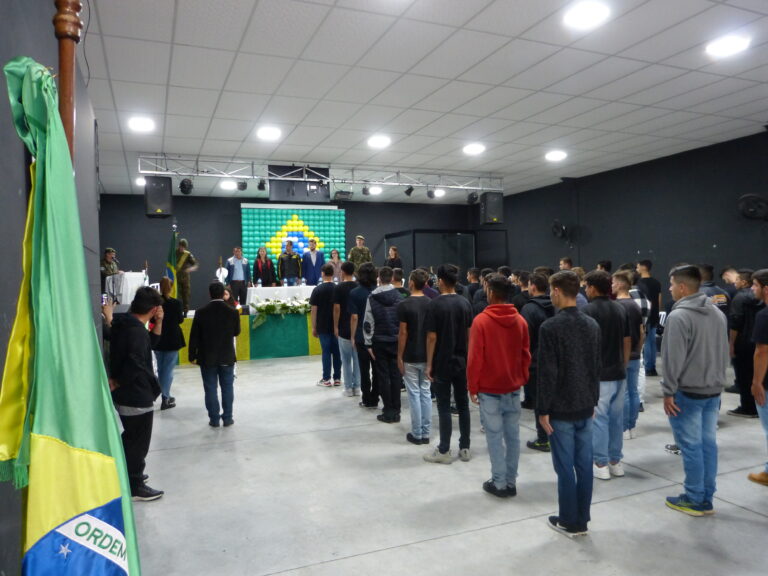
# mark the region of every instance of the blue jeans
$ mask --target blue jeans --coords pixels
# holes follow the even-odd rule
[[[629,360],[626,372],[626,390],[624,408],[623,430],[635,429],[639,413],[640,399],[638,387],[638,383],[641,359]]]
[[[430,437],[430,431],[432,415],[432,407],[430,383],[426,378],[426,363],[404,363],[405,373],[403,378],[408,394],[411,417],[411,434],[418,439]]]
[[[166,398],[170,397],[170,391],[173,380],[174,369],[178,360],[178,351],[155,351],[156,360],[157,360],[158,379],[162,392],[162,396]]]
[[[287,277],[283,279],[285,282],[287,286],[294,286],[298,285],[298,278],[296,277]]]
[[[593,484],[592,462],[593,418],[588,418],[583,420],[569,421],[549,419],[554,432],[549,438],[554,469],[558,478],[559,521],[566,526],[586,529],[587,525],[591,518],[590,512]]]
[[[218,424],[220,417],[225,423],[232,420],[234,392],[234,365],[226,366],[200,366],[203,382],[205,394],[205,404],[208,412],[209,420],[212,424]],[[221,387],[221,415],[218,395],[218,387]]]
[[[338,344],[342,368],[343,377],[345,388],[349,390],[356,389],[360,390],[360,371],[358,358],[356,353],[352,346],[351,340],[338,337]]]
[[[622,459],[624,412],[625,379],[616,381],[600,381],[600,395],[594,418],[593,447],[594,462],[600,466],[618,462]]]
[[[317,334],[321,345],[322,357],[322,377],[325,381],[331,378],[331,366],[333,363],[333,380],[341,380],[341,360],[339,348],[338,339],[332,334]]]
[[[768,443],[768,400],[762,407],[756,403],[757,412],[765,434],[767,445]],[[768,460],[765,466],[765,472],[768,473]]]
[[[693,503],[711,502],[716,488],[717,460],[716,428],[721,396],[704,399],[691,399],[679,391],[675,395],[675,401],[681,412],[677,415],[669,418],[675,441],[680,446],[685,474],[684,486],[686,497]]]
[[[478,394],[481,418],[485,428],[485,432],[491,464],[492,479],[496,487],[500,489],[516,485],[516,481],[520,452],[520,442],[519,423],[521,411],[520,390],[505,394],[490,394],[482,393]]]
[[[656,330],[657,326],[649,323],[646,327],[646,337],[644,342],[642,355],[645,371],[656,370],[657,343],[656,342]]]

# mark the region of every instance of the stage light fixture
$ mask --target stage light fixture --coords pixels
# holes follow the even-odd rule
[[[412,186],[408,186],[404,191],[405,195],[409,197],[411,196],[414,191],[414,187]]]
[[[479,198],[477,193],[473,191],[474,192],[470,192],[467,198],[467,203],[470,205],[476,204],[478,202]]]
[[[240,191],[245,191],[247,188],[247,182],[245,181],[238,181],[237,184],[237,189]]]
[[[233,191],[237,188],[237,184],[235,181],[231,180],[222,180],[220,183],[220,187],[222,190],[229,191]]]
[[[434,197],[440,198],[444,196],[445,196],[446,193],[444,189],[440,188],[438,188],[434,190]]]
[[[431,199],[434,199],[435,197],[435,193],[433,190],[429,189],[427,191],[427,197]]]
[[[260,179],[258,183],[257,188],[259,191],[263,191],[266,190],[266,184],[264,179]]]
[[[181,180],[179,184],[179,189],[182,194],[187,195],[191,194],[194,187],[191,179],[187,178]]]
[[[362,189],[362,195],[367,196],[371,195],[370,194],[370,191],[368,187],[369,186],[363,186]]]
[[[378,186],[372,186],[369,191],[371,195],[380,195],[383,191],[382,187]]]
[[[135,179],[135,184],[140,187],[144,187],[146,184],[146,180],[145,178],[140,176]]]

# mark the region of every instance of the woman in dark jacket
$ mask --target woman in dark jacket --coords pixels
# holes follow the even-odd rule
[[[399,256],[399,252],[397,246],[389,246],[389,258],[385,262],[385,266],[392,268],[398,268],[402,269],[402,262]]]
[[[267,249],[263,246],[258,249],[258,256],[253,266],[253,282],[254,286],[258,286],[258,281],[261,280],[261,287],[271,287],[277,285],[277,280],[274,265],[271,259],[267,257]]]
[[[186,346],[185,339],[180,326],[183,321],[183,309],[180,301],[171,297],[173,282],[165,276],[160,282],[161,293],[163,297],[163,311],[164,315],[162,331],[159,341],[154,347],[157,362],[158,378],[162,392],[161,411],[175,407],[175,398],[170,395],[170,391],[173,380],[174,368],[178,361],[178,351]]]

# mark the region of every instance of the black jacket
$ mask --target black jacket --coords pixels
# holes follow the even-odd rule
[[[511,297],[510,303],[514,305],[520,313],[525,305],[525,304],[529,302],[531,298],[528,291],[521,291]]]
[[[539,334],[536,406],[539,413],[555,419],[573,421],[591,418],[599,399],[600,387],[601,357],[600,349],[601,337],[600,328],[596,321],[574,307],[570,307],[561,310],[554,316],[542,323]]]
[[[626,311],[620,304],[605,297],[596,297],[587,305],[582,308],[583,312],[597,321],[601,331],[601,381],[614,381],[626,379],[626,368],[624,354],[624,337],[630,337],[629,325]]]
[[[531,367],[536,368],[537,364],[537,356],[539,337],[539,331],[542,324],[554,315],[555,311],[549,296],[544,295],[531,298],[522,308],[521,314],[526,321],[528,325],[531,359]]]
[[[164,315],[161,335],[157,344],[152,347],[158,351],[177,351],[186,346],[185,339],[180,326],[184,320],[182,306],[179,300],[172,298],[168,298],[164,300],[163,307]]]
[[[161,392],[159,384],[154,372],[152,360],[152,344],[157,342],[160,337],[149,332],[141,321],[129,313],[114,314],[111,330],[110,349],[110,374],[119,386],[112,393],[114,404],[131,407],[150,407]]]
[[[732,300],[729,311],[729,319],[728,324],[729,330],[735,330],[737,334],[734,344],[735,349],[740,356],[750,355],[754,352],[755,344],[752,340],[752,336],[755,322],[755,318],[758,312],[763,309],[764,305],[762,301],[756,299],[752,293],[750,288],[745,288],[736,292]]]
[[[232,307],[222,300],[212,300],[205,306],[195,312],[190,334],[189,351],[189,361],[204,366],[234,365],[236,361],[236,356],[233,338],[240,334],[240,316],[236,309]]]
[[[398,339],[399,327],[399,321],[397,315],[397,306],[404,296],[396,289],[391,289],[378,292],[374,291],[369,297],[368,303],[373,322],[371,326],[370,317],[366,314],[364,325],[364,331],[366,335],[366,343],[369,339],[374,343],[396,343]]]
[[[253,281],[254,285],[258,285],[258,280],[261,280],[261,285],[264,287],[269,287],[277,284],[277,278],[274,265],[271,259],[267,258],[265,262],[262,263],[258,257],[253,266]]]

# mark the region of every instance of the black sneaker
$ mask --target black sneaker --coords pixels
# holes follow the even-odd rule
[[[209,426],[215,428],[219,427],[219,425],[220,425],[218,421],[209,421]]]
[[[729,410],[727,412],[728,415],[744,418],[757,418],[758,416],[756,412],[755,413],[749,412],[740,406],[735,409]]]
[[[551,452],[551,449],[549,441],[543,441],[536,439],[538,440],[527,441],[526,446],[530,449],[548,453]]]
[[[361,401],[360,403],[359,401],[359,406],[363,408],[374,409],[378,408],[378,404],[372,404],[374,405],[368,404],[367,404]]]
[[[148,480],[149,476],[148,474],[143,474],[142,477],[142,481],[145,482]]]
[[[644,409],[644,403],[641,402],[639,406],[639,407],[638,411],[642,413],[642,412],[646,411]]]
[[[170,409],[176,407],[176,405],[173,398],[169,397],[168,398],[164,397],[163,396],[161,403],[161,410],[165,410]]]
[[[430,438],[428,437],[422,437],[421,442],[422,444],[429,445],[430,443]]]
[[[665,447],[665,451],[668,453],[675,455],[680,455],[681,451],[678,445],[674,444],[666,444]]]
[[[409,431],[406,436],[407,441],[413,444],[419,445],[423,444],[422,438],[417,438],[411,434]]]
[[[554,530],[570,538],[586,535],[586,528],[578,528],[574,526],[567,526],[560,523],[558,516],[549,516],[548,521],[548,525]]]
[[[501,498],[506,498],[510,495],[507,488],[499,489],[491,479],[484,482],[482,486],[483,490],[488,493],[494,496]]]
[[[223,422],[223,426],[226,427],[232,426],[234,424],[234,420],[232,419],[228,420],[224,420]]]
[[[507,485],[506,489],[508,494],[508,497],[513,497],[517,495],[516,485]]]
[[[377,420],[381,422],[390,424],[399,422],[401,417],[397,416],[391,416],[383,414],[379,414],[378,416],[377,414]]]
[[[645,373],[646,376],[650,376],[654,377],[659,376],[659,375],[656,369],[652,369],[650,370],[646,370]]]
[[[163,491],[154,489],[145,484],[139,486],[132,489],[132,501],[151,501],[156,500],[162,497],[164,493]]]
[[[452,415],[457,416],[458,416],[459,412],[458,409],[455,404],[451,404],[450,411]]]

